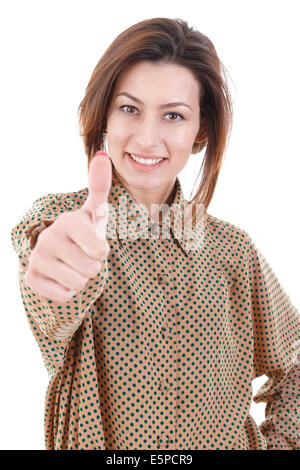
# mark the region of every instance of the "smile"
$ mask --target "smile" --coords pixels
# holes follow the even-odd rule
[[[126,154],[125,154],[127,158],[130,162],[132,166],[133,166],[137,169],[146,170],[150,170],[154,169],[159,168],[166,163],[167,159],[168,158],[152,159],[145,159],[134,156],[126,152]]]

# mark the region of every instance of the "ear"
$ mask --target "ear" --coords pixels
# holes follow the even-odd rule
[[[202,124],[201,122],[201,126],[200,129],[196,137],[195,142],[196,143],[201,143],[205,141],[207,139],[208,135],[208,129],[207,125],[206,120],[203,120]]]

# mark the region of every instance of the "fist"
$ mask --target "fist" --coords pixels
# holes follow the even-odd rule
[[[89,189],[88,196],[81,208],[72,212],[65,212],[60,215],[53,224],[41,232],[29,258],[28,268],[25,274],[25,281],[28,286],[38,293],[49,299],[63,303],[68,301],[79,291],[84,288],[88,280],[96,276],[102,270],[102,262],[108,255],[110,249],[106,237],[106,228],[109,214],[108,207],[108,196],[110,191],[112,179],[112,168],[109,156],[105,155],[95,156],[91,162],[89,172]]]

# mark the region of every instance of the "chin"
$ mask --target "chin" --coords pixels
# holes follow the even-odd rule
[[[164,183],[162,179],[157,176],[151,175],[129,175],[123,179],[126,179],[130,185],[135,187],[139,189],[150,189],[155,187]]]

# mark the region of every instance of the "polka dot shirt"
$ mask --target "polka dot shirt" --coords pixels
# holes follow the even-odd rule
[[[300,450],[300,370],[299,366],[300,326],[299,315],[267,262],[246,231],[211,215],[206,212],[190,237],[177,237],[172,207],[183,208],[187,206],[177,177],[169,224],[163,223],[165,216],[155,222],[147,215],[136,217],[136,202],[114,173],[108,202],[111,206],[107,229],[110,252],[99,273],[88,281],[84,288],[66,303],[52,301],[32,290],[24,281],[29,257],[40,231],[48,227],[62,212],[79,209],[88,195],[88,188],[70,193],[46,194],[38,199],[11,232],[13,246],[19,258],[19,282],[22,299],[30,326],[50,377],[45,399],[45,445],[47,450],[127,450],[131,449],[220,450],[272,449],[285,450]],[[252,400],[266,403],[265,420],[259,427],[249,413]],[[269,379],[252,397],[252,379],[266,374]],[[169,236],[163,236],[167,227]]]

